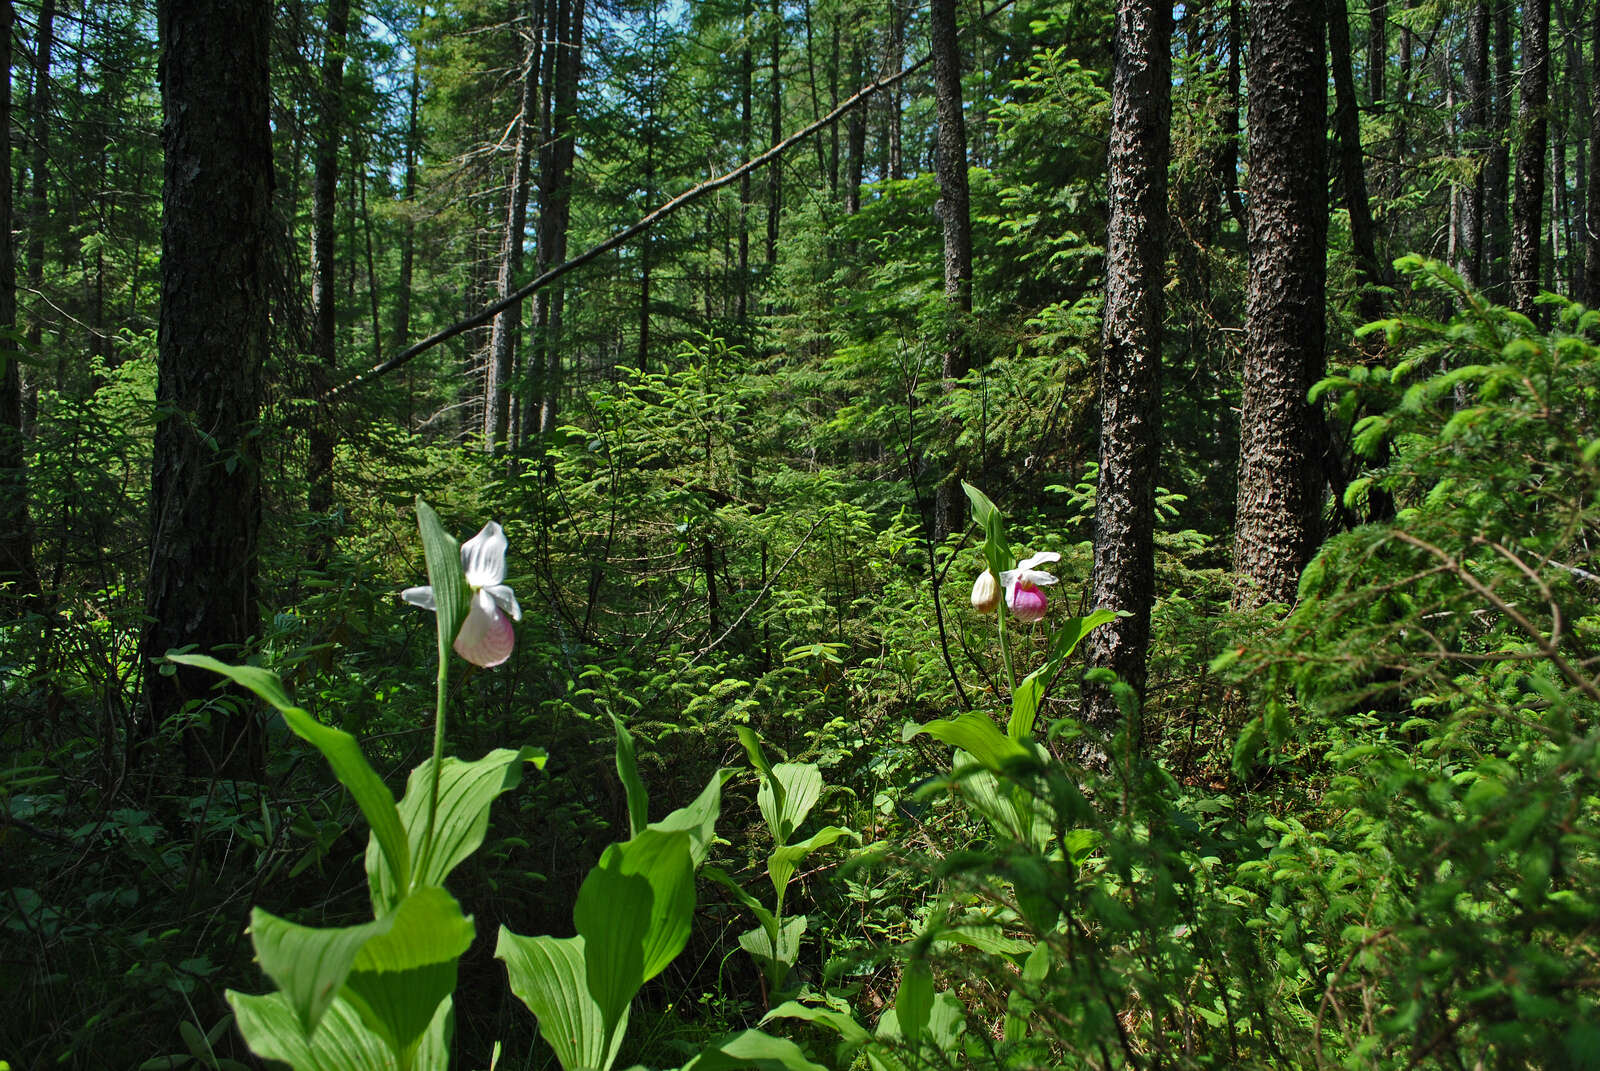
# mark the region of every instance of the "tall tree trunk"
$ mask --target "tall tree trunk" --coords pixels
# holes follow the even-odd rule
[[[744,43],[740,59],[740,91],[741,95],[740,130],[741,144],[747,159],[754,154],[753,135],[753,0],[744,0]],[[747,172],[740,177],[739,195],[740,199],[736,303],[736,319],[742,329],[748,321],[750,281],[749,272],[749,219],[752,203],[752,178]]]
[[[575,158],[575,119],[584,34],[585,0],[552,0],[558,7],[553,106],[545,110],[550,128],[541,157],[539,231],[537,241],[539,273],[566,259],[573,166]],[[565,285],[559,282],[534,294],[534,367],[544,369],[537,426],[542,434],[553,433],[558,418],[563,367],[559,344]],[[531,413],[526,425],[532,427]]]
[[[313,320],[312,354],[314,363],[311,380],[314,395],[320,399],[335,382],[337,365],[336,259],[334,255],[335,215],[343,107],[343,75],[348,33],[349,0],[329,0],[318,95],[317,128],[315,133],[311,246],[311,300]],[[308,483],[308,509],[315,514],[325,514],[332,508],[334,499],[334,455],[337,437],[331,412],[320,405],[309,436]]]
[[[1105,307],[1101,339],[1100,388],[1101,438],[1094,549],[1093,604],[1129,613],[1090,634],[1085,664],[1112,669],[1142,697],[1154,594],[1154,499],[1159,455],[1161,346],[1166,250],[1167,174],[1170,152],[1170,39],[1173,9],[1170,0],[1118,0],[1113,38],[1112,111],[1108,166],[1110,213],[1107,236]],[[1084,719],[1090,725],[1109,729],[1119,716],[1111,690],[1101,686],[1085,686]]]
[[[1508,210],[1508,189],[1510,169],[1509,143],[1511,121],[1512,69],[1512,43],[1510,29],[1511,0],[1495,0],[1493,14],[1493,119],[1484,174],[1484,217],[1485,247],[1483,273],[1486,289],[1493,300],[1502,303],[1507,300]]]
[[[1512,244],[1510,260],[1510,283],[1513,306],[1531,319],[1537,319],[1536,299],[1541,279],[1542,214],[1547,133],[1549,0],[1527,0],[1523,15],[1521,86],[1518,121],[1519,135],[1514,183],[1515,197],[1512,207]]]
[[[638,339],[636,367],[641,374],[649,371],[649,356],[652,303],[652,235],[648,231],[641,235],[638,248],[641,266]],[[656,117],[653,111],[645,117],[643,134],[645,150],[644,171],[644,204],[655,204],[655,147]]]
[[[1366,74],[1369,105],[1380,112],[1388,107],[1385,99],[1388,56],[1387,49],[1387,0],[1369,0],[1368,10],[1367,69]],[[1348,25],[1348,12],[1345,18]]]
[[[34,83],[31,97],[32,147],[30,158],[30,200],[28,217],[27,270],[26,283],[33,305],[25,336],[27,354],[37,361],[41,356],[45,305],[42,299],[45,252],[45,234],[49,220],[50,135],[53,123],[53,82],[51,71],[53,61],[55,0],[42,0],[39,10],[35,43]],[[23,427],[25,435],[31,438],[37,421],[39,385],[42,377],[41,365],[34,365],[27,369],[23,384]]]
[[[1579,299],[1591,308],[1600,305],[1600,9],[1591,20],[1589,143],[1589,167],[1584,236],[1584,286]]]
[[[1564,205],[1561,232],[1567,254],[1562,286],[1580,301],[1584,285],[1584,242],[1580,234],[1586,226],[1586,202],[1589,159],[1587,136],[1575,136],[1580,128],[1577,121],[1580,111],[1586,118],[1591,108],[1591,92],[1588,69],[1584,64],[1580,22],[1584,14],[1584,0],[1571,0],[1559,8],[1562,14],[1561,28],[1566,50],[1568,76],[1563,85],[1562,138],[1564,144],[1571,133],[1574,181],[1570,191],[1566,188],[1564,169],[1556,169]]]
[[[256,630],[256,567],[261,512],[258,419],[268,341],[267,293],[272,176],[268,73],[272,5],[264,0],[160,0],[156,9],[161,43],[164,169],[157,398],[152,467],[150,568],[141,651],[147,661],[191,644],[233,660]],[[238,714],[185,732],[189,771],[259,776],[262,766],[260,722]],[[151,728],[214,691],[215,674],[184,668],[168,677],[146,661],[145,689]]]
[[[1249,274],[1246,297],[1246,337],[1241,422],[1241,451],[1234,559],[1239,585],[1236,598],[1241,605],[1294,601],[1299,574],[1314,549],[1322,486],[1319,477],[1319,422],[1305,395],[1323,370],[1326,235],[1324,9],[1321,0],[1285,0],[1251,7],[1249,126]]]
[[[903,157],[902,130],[902,83],[897,81],[887,94],[885,104],[887,110],[888,178],[899,181],[905,177]],[[906,15],[902,0],[889,0],[888,51],[887,74],[898,73],[905,65]]]
[[[861,189],[864,176],[864,164],[867,124],[866,107],[858,104],[849,114],[846,133],[846,212],[853,215],[860,211]],[[860,27],[852,26],[849,53],[851,93],[860,91],[864,76]]]
[[[1482,286],[1484,184],[1482,171],[1488,113],[1488,45],[1489,13],[1486,0],[1476,0],[1466,17],[1466,32],[1462,55],[1463,88],[1465,99],[1461,125],[1463,154],[1471,170],[1471,180],[1459,185],[1459,237],[1454,268],[1469,286],[1476,288]]]
[[[1384,272],[1378,255],[1362,152],[1349,37],[1347,0],[1326,0],[1328,11],[1329,47],[1335,96],[1333,121],[1338,141],[1338,159],[1341,185],[1350,222],[1353,251],[1359,287],[1358,314],[1367,323],[1382,317],[1380,289],[1384,284]]]
[[[1243,39],[1241,29],[1240,0],[1227,0],[1227,97],[1222,110],[1222,137],[1223,147],[1218,159],[1219,178],[1224,199],[1229,211],[1242,231],[1248,229],[1244,204],[1238,190],[1240,134],[1239,115],[1241,95]]]
[[[836,11],[830,20],[831,38],[828,70],[830,97],[830,113],[838,108],[841,99],[839,83],[841,56],[841,15]],[[840,138],[840,124],[836,122],[829,125],[828,132],[830,143],[828,158],[828,179],[830,196],[837,200],[839,189],[839,166],[841,149]]]
[[[944,295],[950,318],[942,364],[944,391],[950,392],[971,367],[966,321],[972,309],[972,241],[968,181],[967,142],[963,111],[960,59],[955,0],[930,0],[930,32],[938,126],[937,172],[940,191],[939,212],[943,225]],[[938,541],[962,527],[965,508],[959,482],[963,470],[954,448],[959,429],[953,419],[946,418],[940,435],[946,473],[937,491],[935,534]]]
[[[29,516],[25,437],[23,431],[20,365],[11,353],[0,353],[3,375],[0,379],[0,605],[15,613],[19,602],[37,593],[38,585],[32,546],[32,528]],[[0,331],[13,336],[16,328],[16,290],[11,159],[11,70],[14,9],[11,0],[0,0],[0,51],[3,55],[5,78],[0,84]]]
[[[538,102],[543,10],[535,0],[529,0],[530,25],[524,56],[524,76],[516,127],[513,162],[507,190],[506,213],[501,238],[495,297],[503,299],[516,288],[522,269],[530,179],[531,154],[539,129]],[[512,401],[509,388],[515,365],[515,354],[521,335],[521,303],[514,303],[494,318],[486,380],[483,448],[492,455],[501,452],[508,442]]]
[[[411,335],[411,292],[414,270],[415,240],[415,200],[420,133],[420,75],[421,65],[420,48],[415,41],[421,37],[421,24],[427,17],[425,8],[419,15],[419,26],[412,43],[412,63],[407,94],[407,134],[404,150],[402,193],[404,208],[400,248],[400,264],[394,312],[393,345],[397,348],[403,347]]]
[[[784,25],[780,0],[771,0],[770,17],[772,22],[770,45],[770,103],[769,144],[775,145],[783,140],[783,105],[781,75],[781,54]],[[774,274],[776,268],[782,197],[782,180],[783,160],[774,160],[767,168],[768,194],[766,229],[766,262],[768,293],[776,293]]]

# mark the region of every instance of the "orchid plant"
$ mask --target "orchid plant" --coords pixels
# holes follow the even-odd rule
[[[463,545],[448,535],[433,510],[419,498],[415,504],[430,584],[402,591],[402,600],[435,612],[438,654],[437,695],[432,757],[411,772],[399,804],[352,737],[295,705],[278,677],[261,667],[228,665],[203,655],[169,652],[168,660],[213,670],[255,693],[279,712],[290,730],[320,751],[363,813],[371,830],[365,858],[373,920],[346,927],[306,927],[253,908],[249,930],[257,960],[277,989],[263,995],[227,992],[239,1029],[255,1054],[302,1071],[442,1071],[448,1066],[458,961],[475,938],[475,924],[445,887],[446,878],[485,840],[492,801],[519,783],[525,764],[545,765],[542,748],[498,749],[472,763],[444,755],[450,653],[480,667],[498,666],[510,658],[521,609],[505,580],[508,543],[501,526],[491,521]],[[567,1071],[609,1071],[619,1055],[633,996],[681,951],[688,939],[695,903],[695,874],[711,845],[728,771],[718,771],[697,800],[652,824],[626,726],[617,720],[617,769],[628,799],[630,838],[607,848],[581,887],[574,907],[575,937],[522,937],[501,926],[495,955],[506,963],[511,989],[539,1019],[542,1033]],[[681,1069],[703,1071],[757,1064],[782,1071],[823,1071],[791,1042],[750,1029],[721,1039]]]

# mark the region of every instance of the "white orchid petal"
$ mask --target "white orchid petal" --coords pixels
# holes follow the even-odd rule
[[[1051,574],[1041,571],[1029,569],[1019,569],[1016,574],[1018,579],[1037,586],[1048,586],[1058,583],[1058,578]]]
[[[471,663],[487,668],[499,665],[508,659],[514,648],[515,634],[510,619],[501,612],[493,597],[486,591],[479,591],[473,595],[470,610],[453,644],[455,652]]]
[[[405,588],[401,593],[402,601],[432,611],[436,610],[435,597],[431,586]]]
[[[493,600],[503,612],[510,615],[513,620],[520,621],[522,614],[513,590],[507,585],[499,584],[487,587],[483,589]]]
[[[500,584],[504,580],[506,555],[508,542],[500,525],[490,520],[479,533],[461,546],[461,564],[468,584],[474,588],[484,588]]]
[[[1019,576],[1021,571],[1016,569],[1002,571],[1000,575],[999,581],[1002,588],[1009,590]]]
[[[1032,570],[1041,564],[1059,562],[1060,554],[1051,550],[1037,553],[1018,563],[1018,570]]]

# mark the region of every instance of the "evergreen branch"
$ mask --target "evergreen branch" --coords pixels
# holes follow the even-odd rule
[[[891,87],[931,62],[930,53],[896,73],[873,81],[823,116],[730,171],[707,180],[664,203],[629,226],[574,257],[548,269],[521,288],[493,302],[477,312],[429,336],[328,391],[318,400],[327,400],[400,367],[446,341],[491,322],[500,313],[520,303],[559,278],[621,246],[688,205],[779,159],[785,151],[832,125],[880,91]],[[985,22],[1012,5],[1016,0],[1003,0],[984,14],[980,22]]]

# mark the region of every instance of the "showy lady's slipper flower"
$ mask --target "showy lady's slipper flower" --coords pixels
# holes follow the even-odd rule
[[[454,640],[453,649],[467,661],[485,668],[502,664],[514,649],[515,636],[511,621],[520,621],[521,612],[512,588],[503,583],[508,542],[500,525],[492,520],[475,536],[461,546],[461,566],[471,593],[470,609]],[[401,594],[403,601],[431,610],[437,609],[432,586],[406,588]]]
[[[1036,568],[1040,565],[1060,561],[1060,555],[1055,552],[1040,552],[1018,563],[1017,569],[1003,571],[999,580],[1005,587],[1007,605],[1018,620],[1027,624],[1035,623],[1045,616],[1047,601],[1046,594],[1039,588],[1057,583],[1059,578]]]
[[[971,595],[971,606],[980,613],[987,614],[995,610],[999,601],[999,591],[996,579],[990,570],[985,569],[974,582]]]

